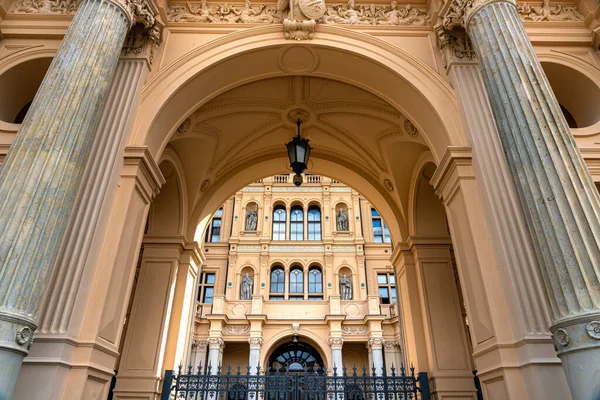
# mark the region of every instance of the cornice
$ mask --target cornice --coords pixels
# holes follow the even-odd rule
[[[124,166],[126,167],[131,166],[139,168],[139,171],[131,172],[124,168],[123,173],[124,176],[128,176],[134,175],[140,184],[141,187],[146,188],[145,193],[149,201],[158,194],[160,188],[166,181],[161,172],[157,163],[154,159],[147,146],[127,146],[124,151]]]
[[[471,167],[472,163],[472,152],[470,147],[464,146],[452,146],[448,147],[430,181],[437,195],[441,197],[443,201],[447,200],[453,195],[458,180],[466,178],[474,179],[473,171]],[[466,171],[463,167],[467,167]]]
[[[161,235],[144,235],[142,242],[144,246],[157,247],[177,247],[182,252],[187,251],[191,252],[193,258],[196,264],[199,265],[205,261],[205,257],[198,242],[194,241],[190,241],[183,235],[171,235],[167,236]]]

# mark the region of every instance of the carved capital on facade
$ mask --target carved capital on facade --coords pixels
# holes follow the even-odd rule
[[[341,349],[344,341],[342,337],[330,337],[328,341],[329,346],[333,349]]]
[[[382,349],[384,344],[384,339],[382,338],[370,338],[368,344],[371,349]]]
[[[261,349],[263,343],[263,339],[258,337],[252,337],[248,339],[248,342],[250,346],[250,349]]]
[[[208,346],[208,341],[206,340],[202,340],[194,339],[192,342],[192,349],[198,351],[206,351],[206,350]]]
[[[142,24],[135,24],[127,35],[121,53],[121,57],[125,58],[136,59],[143,58],[147,60],[149,64],[152,64],[156,52],[162,40],[163,25],[157,21],[152,27],[147,28]]]
[[[448,69],[453,65],[458,64],[472,64],[476,65],[478,63],[474,49],[470,40],[465,30],[461,29],[455,29],[451,31],[446,30],[440,23],[435,28],[437,43],[441,53],[445,68]]]
[[[396,349],[398,345],[397,346],[397,342],[393,341],[384,341],[383,344],[385,350],[392,351]]]
[[[208,341],[208,347],[211,349],[222,349],[224,345],[224,342],[222,338],[209,338]]]

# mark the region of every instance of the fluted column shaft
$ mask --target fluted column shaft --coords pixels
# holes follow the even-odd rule
[[[550,307],[552,323],[551,328],[574,400],[600,398],[600,237],[600,198],[577,148],[568,126],[518,15],[516,5],[504,0],[475,5],[465,16],[466,26],[477,54],[501,140],[537,255]]]
[[[249,345],[249,363],[248,365],[250,369],[250,373],[254,375],[260,373],[260,351],[263,343],[263,339],[259,337],[252,337],[248,339]]]
[[[53,61],[0,171],[0,196],[2,203],[0,216],[0,398],[10,398],[24,357],[32,341],[38,310],[69,219],[69,214],[81,180],[81,174],[91,148],[111,83],[125,36],[132,23],[132,13],[122,4],[104,0],[87,0],[82,2]]]

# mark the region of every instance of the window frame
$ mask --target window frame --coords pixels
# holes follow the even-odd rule
[[[277,241],[286,240],[287,232],[287,209],[283,206],[279,205],[274,207],[272,215],[272,240]],[[279,217],[275,218],[277,214]]]
[[[269,276],[269,300],[285,300],[285,290],[286,274],[285,270],[282,266],[276,265],[271,268]],[[276,271],[281,271],[281,279],[282,277],[281,283],[278,278],[274,283],[273,274],[277,276]],[[281,285],[281,291],[273,291],[274,284],[278,287],[276,288],[279,289],[279,285]]]
[[[391,236],[388,227],[379,213],[375,208],[371,208],[371,225],[373,236],[374,243],[391,243]]]
[[[213,304],[215,294],[216,280],[216,271],[205,271],[201,273],[199,283],[198,294],[197,298],[197,302],[203,304]],[[206,302],[206,295],[207,289],[212,289],[212,295],[210,295],[210,302]],[[212,275],[212,282],[208,282],[208,277]]]
[[[296,300],[304,300],[305,296],[304,277],[304,269],[300,266],[294,266],[289,269],[288,292],[288,299],[293,301]]]
[[[392,304],[397,301],[397,290],[395,280],[395,276],[393,272],[380,271],[376,272],[377,282],[377,292],[380,298],[380,304]],[[386,290],[387,296],[381,296],[382,290]],[[380,277],[385,277],[385,282],[380,282]],[[383,300],[387,298],[387,302]]]
[[[318,241],[322,241],[322,229],[321,214],[321,210],[319,206],[313,205],[308,208],[307,217],[307,240]],[[318,219],[312,220],[311,217],[315,211],[318,213]]]
[[[323,272],[321,267],[317,266],[310,266],[308,273],[308,288],[307,286],[308,298],[310,300],[323,300],[324,289],[323,280]],[[313,273],[313,271],[318,271],[318,275]],[[316,290],[320,285],[320,291],[316,291]],[[315,290],[311,290],[313,286],[314,285]],[[315,278],[318,276],[318,279]]]
[[[300,241],[304,240],[304,209],[300,205],[296,205],[291,208],[290,213],[290,234],[289,241]],[[298,214],[300,216],[299,221],[297,218]]]

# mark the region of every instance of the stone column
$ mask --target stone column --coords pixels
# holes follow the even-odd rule
[[[192,355],[190,364],[194,367],[196,372],[203,374],[206,369],[206,361],[208,342],[207,340],[193,340],[192,345]]]
[[[339,375],[343,374],[343,368],[344,368],[342,356],[343,337],[330,337],[328,342],[331,349],[331,357],[332,363],[331,367],[333,373]]]
[[[495,122],[478,65],[478,61],[465,31],[446,32],[438,27],[438,41],[451,84],[455,90],[464,128],[473,151],[472,166],[492,247],[500,285],[505,299],[510,324],[494,323],[497,335],[503,337],[505,358],[514,347],[518,366],[505,374],[508,398],[522,396],[524,391],[529,398],[569,398],[568,389],[560,361],[555,355],[549,329],[550,315],[536,258],[535,253],[498,135]],[[492,358],[477,349],[475,359],[483,387],[489,390],[488,385],[497,386],[498,378],[497,373],[491,373],[490,364],[485,362],[483,358]],[[529,378],[530,374],[545,376],[551,384],[542,385]]]
[[[132,4],[124,1],[88,0],[82,2],[53,61],[0,171],[0,193],[4,202],[0,216],[0,277],[0,363],[3,367],[0,373],[0,398],[10,398],[19,373],[21,363],[31,343],[36,325],[37,314],[65,231],[80,182],[85,161],[89,155],[125,37],[135,18]],[[155,24],[154,18],[141,1],[137,11],[144,11],[147,25]]]
[[[208,357],[207,362],[207,373],[214,375],[218,374],[222,363],[222,358],[224,343],[223,338],[213,337],[208,339],[209,347]]]
[[[558,103],[520,20],[515,4],[505,0],[467,3],[458,0],[446,7],[443,25],[447,30],[461,24],[466,27],[479,60],[484,83],[490,98],[492,111],[497,122],[499,134],[533,242],[550,306],[552,324],[551,329],[574,400],[600,397],[600,365],[597,361],[600,357],[600,243],[597,239],[600,235],[600,198],[577,147]]]
[[[264,340],[260,337],[252,337],[248,339],[250,349],[249,356],[249,361],[250,373],[254,375],[260,373],[260,351]]]
[[[375,376],[379,376],[383,374],[384,369],[383,348],[383,344],[384,342],[382,338],[373,337],[369,339],[369,344],[371,352],[371,361],[372,363],[371,367],[371,371]]]

